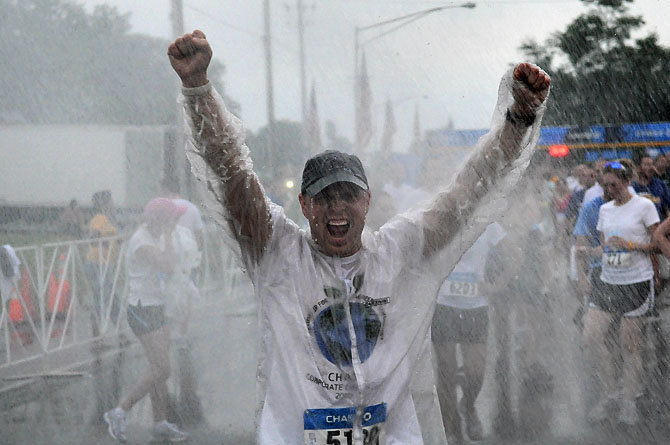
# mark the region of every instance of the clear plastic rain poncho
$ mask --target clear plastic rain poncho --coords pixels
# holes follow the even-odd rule
[[[446,190],[441,190],[425,210],[396,216],[375,232],[363,231],[363,248],[350,258],[329,257],[321,253],[309,234],[286,217],[282,209],[267,200],[252,167],[241,121],[228,112],[212,85],[183,90],[183,101],[191,143],[186,152],[196,176],[206,185],[209,210],[237,243],[240,258],[252,281],[258,301],[261,350],[258,387],[258,442],[264,444],[327,444],[337,440],[342,444],[445,444],[444,436],[431,367],[429,329],[439,286],[472,243],[505,207],[505,199],[524,172],[537,142],[544,105],[539,109],[535,123],[526,129],[506,122],[505,113],[513,101],[512,88],[514,81],[511,70],[503,77],[490,132],[479,141],[477,148]]]

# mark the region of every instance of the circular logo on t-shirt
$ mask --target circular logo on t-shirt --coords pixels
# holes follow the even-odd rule
[[[321,352],[330,362],[339,366],[352,366],[352,344],[349,331],[349,326],[344,304],[340,303],[331,306],[320,312],[314,321],[314,331],[317,343]],[[354,330],[358,355],[361,362],[365,362],[372,354],[381,330],[381,322],[375,311],[370,307],[362,303],[349,302],[349,311]]]

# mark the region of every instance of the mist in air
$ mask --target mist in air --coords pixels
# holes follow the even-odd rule
[[[207,76],[229,110],[246,125],[238,129],[264,192],[301,230],[311,230],[299,202],[304,164],[311,156],[329,149],[357,155],[365,167],[371,198],[363,241],[406,219],[419,224],[435,196],[464,182],[475,184],[453,199],[458,210],[475,199],[475,187],[483,187],[481,203],[465,225],[454,232],[426,271],[410,271],[409,278],[431,273],[416,289],[402,289],[411,301],[430,301],[430,309],[416,305],[406,314],[408,325],[432,324],[427,337],[406,339],[412,363],[411,393],[421,440],[427,444],[664,443],[668,434],[667,259],[653,244],[651,233],[670,211],[670,91],[670,46],[645,1],[507,2],[432,4],[415,2],[355,4],[315,2],[272,4],[265,23],[263,6],[238,2],[227,11],[214,2],[189,0],[144,7],[109,1],[0,0],[1,59],[0,148],[0,289],[0,429],[7,444],[113,443],[107,414],[128,401],[133,388],[159,362],[167,373],[166,421],[188,434],[190,443],[256,444],[265,387],[309,384],[342,394],[341,408],[349,406],[354,350],[347,330],[342,364],[328,345],[340,342],[336,310],[296,316],[295,330],[315,331],[317,319],[334,326],[314,342],[313,350],[342,368],[337,378],[313,372],[297,382],[272,380],[272,370],[261,366],[271,332],[252,285],[255,270],[248,270],[217,190],[194,173],[188,125],[179,102],[180,82],[168,62],[167,48],[177,35],[202,28],[215,52]],[[499,184],[458,176],[489,130],[506,121],[505,101],[498,103],[500,79],[519,61],[539,64],[553,79],[541,129],[528,122],[538,142]],[[134,294],[150,290],[163,293],[169,353],[154,361],[157,344],[137,340],[145,320],[133,321]],[[150,390],[127,411],[128,444],[155,441],[158,392]],[[136,252],[142,236],[164,252],[168,237],[173,240],[175,269],[148,288]],[[373,346],[384,337],[385,308],[367,307],[365,330],[349,329]],[[601,207],[611,200],[612,213],[630,199],[640,208],[598,223],[599,207],[587,214],[585,197],[594,186]],[[186,214],[186,200],[194,209],[183,235],[159,218]],[[512,34],[507,23],[517,16],[529,26]],[[612,237],[624,237],[628,247],[610,247]],[[555,7],[556,27],[542,26]],[[432,323],[420,318],[435,305]],[[591,233],[579,232],[581,218]]]

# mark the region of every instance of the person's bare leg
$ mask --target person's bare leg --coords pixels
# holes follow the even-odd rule
[[[481,390],[483,383],[486,365],[486,355],[487,349],[486,344],[476,343],[470,344],[461,344],[461,349],[463,357],[466,380],[466,384],[463,390],[465,403],[464,404],[466,408],[471,409],[473,406]]]
[[[605,343],[606,339],[605,337],[613,318],[612,314],[591,308],[590,307],[585,317],[584,328],[584,338],[592,358],[592,366],[602,383],[604,392],[606,396],[614,397],[616,393],[616,389],[615,372],[613,364],[613,358]]]
[[[470,440],[477,441],[483,439],[483,429],[477,412],[475,406],[475,401],[479,394],[483,384],[486,361],[486,344],[476,343],[471,344],[461,344],[466,381],[463,390],[462,408],[464,408],[464,412],[466,423],[466,430]]]
[[[517,428],[517,420],[512,405],[511,387],[512,375],[511,371],[512,313],[517,308],[495,298],[491,303],[490,320],[494,329],[495,349],[496,355],[494,369],[494,377],[496,389],[496,408],[493,414],[492,425],[492,430],[494,434],[502,438],[509,438],[513,437]]]
[[[631,318],[627,317],[623,317],[621,322],[620,331],[622,350],[624,356],[623,391],[623,395],[626,399],[633,400],[641,393],[642,355],[642,325],[643,321],[638,317]]]
[[[446,342],[434,345],[437,365],[437,391],[444,427],[447,435],[452,436],[460,440],[462,437],[460,417],[457,410],[457,375],[458,369],[456,353],[456,344],[451,342]]]
[[[160,333],[157,337],[152,349],[147,354],[150,362],[154,370],[154,378],[152,391],[153,393],[152,403],[154,419],[157,422],[165,420],[167,416],[168,396],[167,380],[171,374],[170,363],[170,330],[168,326],[164,326],[157,331]]]
[[[169,330],[166,325],[156,330],[145,335],[138,337],[149,362],[149,372],[142,377],[131,389],[125,398],[121,402],[120,406],[124,411],[128,411],[149,392],[152,402],[152,408],[154,420],[158,421],[166,419],[167,407],[167,388],[166,381],[170,374],[169,347]]]
[[[601,383],[600,387],[599,396],[596,402],[588,411],[588,419],[592,422],[600,422],[609,418],[614,405],[618,404],[617,395],[616,372],[614,364],[614,356],[612,350],[608,347],[610,327],[614,317],[613,314],[591,308],[590,307],[585,317],[584,330],[584,337],[587,350],[590,354],[590,367],[593,373],[598,376]]]

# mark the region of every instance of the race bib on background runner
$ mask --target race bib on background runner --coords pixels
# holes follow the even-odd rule
[[[602,261],[605,266],[616,268],[625,268],[629,267],[632,263],[632,256],[630,252],[626,251],[608,251],[603,253]]]
[[[451,274],[445,284],[445,294],[452,296],[474,298],[478,296],[477,275],[473,273],[455,273],[457,272]]]
[[[353,425],[356,414],[356,407],[347,407],[345,408],[332,408],[304,410],[304,445],[353,445]],[[362,425],[363,429],[363,445],[386,445],[385,427],[386,415],[386,403],[366,407],[363,413]]]

